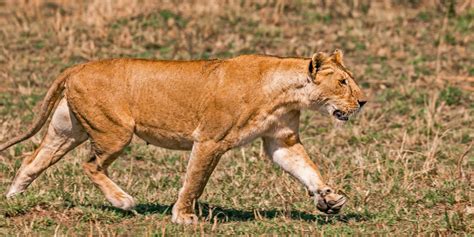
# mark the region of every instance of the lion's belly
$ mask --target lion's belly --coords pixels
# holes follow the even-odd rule
[[[191,133],[195,130],[196,122],[192,113],[184,107],[170,101],[163,103],[163,100],[157,100],[154,104],[134,113],[135,128],[134,130],[135,134],[149,143],[164,148],[180,150],[191,150],[194,140]]]
[[[188,134],[184,134],[177,132],[165,131],[167,130],[153,128],[149,128],[137,126],[135,133],[136,135],[146,141],[146,142],[156,146],[165,148],[169,149],[182,150],[191,150],[193,142]]]

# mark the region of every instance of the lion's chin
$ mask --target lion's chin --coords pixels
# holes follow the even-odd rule
[[[334,116],[333,115],[334,120],[338,121],[342,123],[345,123],[349,121],[349,117],[341,118]]]
[[[333,120],[332,118],[334,125],[335,128],[340,128],[344,126],[347,122],[349,120],[340,120],[334,117],[333,116]]]

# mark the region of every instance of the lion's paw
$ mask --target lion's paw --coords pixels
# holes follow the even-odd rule
[[[317,194],[315,197],[315,203],[317,208],[321,211],[328,214],[335,214],[339,212],[347,201],[347,198],[334,192],[331,188],[327,187],[322,189],[318,190]]]
[[[19,188],[16,186],[11,186],[9,190],[5,196],[8,198],[12,198],[12,197],[25,191],[26,188]]]
[[[186,213],[181,210],[181,211],[177,209],[176,204],[173,208],[172,213],[172,222],[178,224],[183,224],[188,225],[193,224],[197,224],[198,220],[198,218],[195,214],[191,213]]]
[[[107,196],[107,198],[111,204],[115,207],[119,208],[123,210],[130,210],[134,208],[135,206],[135,202],[132,196],[131,196],[126,193],[121,193],[111,196]]]
[[[193,224],[197,224],[198,220],[198,217],[194,214],[173,214],[172,218],[172,222],[178,224],[183,224],[188,225]]]

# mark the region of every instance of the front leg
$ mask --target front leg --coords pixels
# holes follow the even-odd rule
[[[194,213],[193,203],[200,197],[210,176],[217,164],[222,154],[227,150],[221,144],[210,141],[211,142],[197,143],[194,144],[188,164],[183,186],[180,191],[177,202],[174,205],[172,211],[172,222],[180,224],[189,224],[196,223],[198,218]]]
[[[264,145],[266,153],[276,163],[286,171],[303,183],[315,198],[315,204],[319,210],[329,214],[338,213],[347,200],[345,197],[336,193],[329,187],[324,182],[317,167],[308,156],[296,133],[281,133],[283,136],[269,137],[264,137]]]

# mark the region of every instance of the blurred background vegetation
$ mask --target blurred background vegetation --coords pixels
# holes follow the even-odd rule
[[[211,1],[93,0],[79,1],[57,0],[2,0],[0,4],[0,142],[27,128],[51,81],[65,68],[78,63],[105,58],[132,57],[155,59],[193,59],[224,58],[251,53],[307,57],[318,51],[332,52],[336,48],[344,50],[346,64],[369,97],[369,103],[361,114],[342,129],[335,129],[327,118],[311,112],[303,113],[301,130],[303,142],[329,183],[351,198],[342,215],[325,216],[317,212],[302,186],[262,156],[260,141],[228,153],[222,160],[212,177],[199,206],[202,222],[197,226],[178,226],[170,224],[170,208],[176,197],[189,153],[150,147],[138,139],[112,167],[112,178],[140,201],[135,214],[116,210],[109,205],[82,173],[81,163],[88,155],[88,144],[83,145],[40,177],[24,195],[10,201],[0,197],[0,233],[26,235],[42,233],[112,235],[183,233],[250,234],[254,233],[335,234],[368,234],[420,235],[428,233],[449,234],[472,234],[474,230],[473,178],[474,88],[474,2],[470,0],[379,0],[325,0],[305,1],[301,0]],[[0,192],[5,192],[23,158],[34,150],[42,137],[38,135],[0,155]]]

